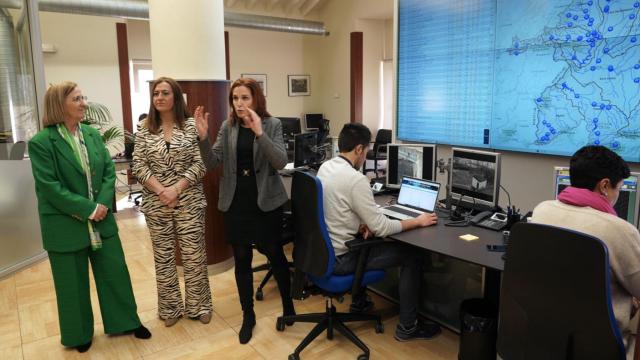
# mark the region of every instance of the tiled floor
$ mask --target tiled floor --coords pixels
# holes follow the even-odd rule
[[[264,301],[256,301],[257,323],[251,341],[246,345],[239,344],[237,335],[242,319],[233,270],[210,276],[215,313],[209,325],[183,318],[174,327],[166,328],[157,316],[157,302],[152,250],[143,215],[124,198],[119,201],[117,219],[141,319],[154,335],[150,340],[143,341],[130,336],[104,336],[95,289],[92,294],[95,323],[95,335],[91,349],[84,354],[62,347],[60,342],[54,290],[49,263],[45,260],[0,281],[0,359],[66,359],[81,358],[104,359],[202,359],[285,359],[314,325],[299,323],[279,333],[275,328],[276,317],[281,313],[281,305],[275,281],[270,281],[264,290]],[[372,323],[358,323],[349,326],[371,348],[371,359],[453,359],[457,357],[458,336],[446,330],[435,340],[406,343],[395,342],[393,335],[397,319],[395,306],[381,298],[374,296],[376,308],[383,316],[386,332],[376,335]],[[331,342],[322,334],[300,356],[304,359],[355,359],[361,351],[337,332]],[[324,300],[318,295],[302,301],[295,301],[297,313],[316,312],[324,310]],[[256,253],[254,264],[265,262],[264,257]],[[347,307],[348,299],[342,304],[337,304],[338,309],[344,311]],[[258,273],[253,282],[258,285],[264,273]]]

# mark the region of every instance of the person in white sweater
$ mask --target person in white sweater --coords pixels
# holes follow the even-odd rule
[[[370,236],[385,237],[405,230],[433,225],[437,222],[437,216],[433,214],[423,214],[416,218],[401,221],[389,219],[383,215],[376,205],[367,177],[358,170],[364,163],[372,132],[365,126],[357,123],[351,123],[344,126],[339,136],[338,144],[340,155],[322,164],[317,174],[323,186],[323,200],[325,220],[336,256],[334,274],[354,273],[357,262],[358,253],[348,252],[345,241],[353,240],[359,232],[365,239]],[[367,270],[401,266],[399,286],[400,318],[394,337],[399,341],[405,341],[417,339],[430,339],[442,332],[436,323],[422,323],[417,321],[417,309],[419,300],[422,271],[420,253],[409,245],[397,242],[385,242],[371,248],[366,266]],[[352,303],[352,311],[366,309],[366,294]]]
[[[623,180],[630,175],[629,167],[620,156],[603,146],[585,146],[574,154],[570,162],[570,176],[571,186],[562,191],[556,200],[542,202],[533,210],[532,222],[556,226],[566,228],[593,236],[603,241],[608,248],[609,262],[613,276],[611,276],[611,291],[613,311],[627,350],[627,358],[631,359],[633,355],[635,326],[631,326],[632,315],[635,311],[634,298],[640,297],[640,233],[633,225],[618,217],[613,207],[617,201]]]

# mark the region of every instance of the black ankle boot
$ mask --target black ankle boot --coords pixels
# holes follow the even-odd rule
[[[245,344],[251,339],[252,335],[252,330],[256,323],[255,314],[253,310],[248,311],[243,311],[243,320],[241,328],[239,334],[239,341],[241,344]]]
[[[88,351],[92,344],[92,341],[89,341],[88,343],[81,345],[73,347],[80,353],[83,353],[87,351]]]

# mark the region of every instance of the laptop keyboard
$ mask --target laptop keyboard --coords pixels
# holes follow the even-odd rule
[[[390,206],[386,208],[386,209],[399,213],[410,216],[416,217],[420,215],[420,213],[413,211],[407,210],[403,208],[395,206]]]

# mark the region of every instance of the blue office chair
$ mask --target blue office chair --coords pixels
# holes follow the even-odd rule
[[[383,240],[354,240],[347,243],[350,251],[360,251],[357,269],[354,274],[338,275],[333,274],[335,255],[324,219],[322,185],[317,177],[311,172],[296,171],[293,176],[291,194],[292,208],[295,230],[295,235],[293,255],[296,272],[292,288],[293,298],[300,298],[302,285],[306,281],[315,285],[314,290],[326,297],[326,308],[324,313],[302,314],[278,317],[276,327],[279,331],[283,331],[287,322],[309,322],[317,324],[289,357],[289,360],[299,359],[301,351],[326,329],[328,339],[332,339],[335,328],[364,352],[358,356],[359,360],[369,359],[369,348],[343,323],[355,321],[376,321],[375,330],[381,334],[384,330],[380,316],[372,314],[338,313],[332,302],[334,298],[341,300],[348,291],[354,292],[374,282],[381,280],[386,273],[382,270],[364,271],[369,247]]]
[[[625,359],[625,351],[621,335],[614,316],[611,301],[610,278],[611,274],[607,247],[601,240],[585,234],[557,227],[530,223],[518,223],[512,228],[507,251],[500,298],[500,315],[498,331],[498,352],[503,359],[563,359]]]

